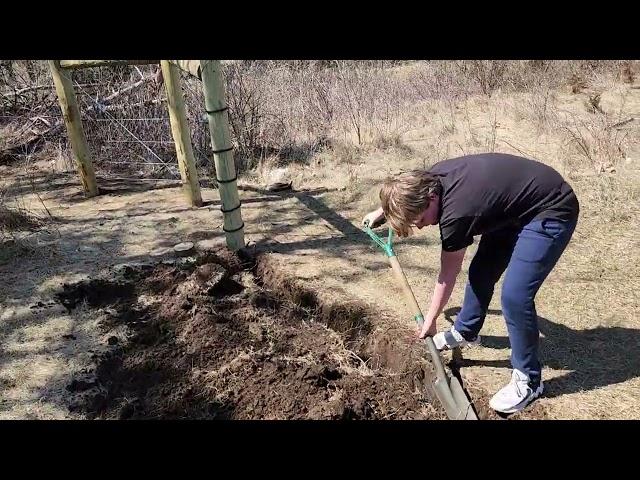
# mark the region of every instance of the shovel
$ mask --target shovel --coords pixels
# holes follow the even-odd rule
[[[445,410],[447,417],[451,420],[477,420],[478,418],[458,379],[449,375],[445,371],[441,356],[431,337],[426,337],[425,343],[435,369],[436,374],[433,386],[437,397]],[[393,249],[393,230],[389,227],[387,243],[370,228],[368,221],[366,222],[363,230],[385,253],[392,269],[396,281],[403,291],[406,300],[411,307],[415,320],[420,327],[423,323],[424,317],[401,266]]]

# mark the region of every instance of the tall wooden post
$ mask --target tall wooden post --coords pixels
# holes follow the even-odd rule
[[[59,61],[55,60],[49,60],[49,65],[68,134],[72,149],[85,193],[89,198],[98,195],[98,189],[94,171],[85,135],[83,130],[80,111],[77,103],[70,72],[61,69]]]
[[[220,190],[220,194],[224,219],[224,228],[228,247],[233,250],[237,250],[245,246],[244,231],[244,223],[242,217],[236,178],[236,172],[229,132],[228,113],[225,98],[224,84],[220,62],[215,60],[200,60],[201,76],[205,100],[205,108],[208,118],[218,185]]]
[[[192,146],[189,127],[187,121],[184,100],[180,85],[180,72],[178,67],[162,59],[161,66],[167,95],[171,129],[175,144],[184,193],[192,206],[203,206],[201,194]]]

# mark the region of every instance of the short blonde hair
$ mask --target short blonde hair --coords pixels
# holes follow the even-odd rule
[[[431,174],[422,169],[402,172],[386,180],[380,191],[381,204],[387,221],[399,236],[406,237],[411,233],[411,226],[430,204],[432,194],[441,194],[441,185],[439,180]]]

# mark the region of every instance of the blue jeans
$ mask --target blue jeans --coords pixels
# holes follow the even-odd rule
[[[536,389],[541,379],[541,366],[538,356],[539,333],[535,305],[535,297],[541,285],[555,265],[571,239],[577,223],[577,219],[569,221],[549,220],[534,220],[519,230],[505,230],[484,234],[469,268],[469,277],[465,292],[463,304],[454,324],[457,331],[467,340],[474,340],[482,328],[495,285],[506,268],[501,297],[502,311],[505,318],[512,350],[511,361],[513,367],[527,374],[530,378],[530,385]]]

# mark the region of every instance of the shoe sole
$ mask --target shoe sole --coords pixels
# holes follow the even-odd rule
[[[533,401],[541,396],[544,390],[542,382],[537,391],[532,394],[527,401],[517,405],[517,406],[510,409],[498,409],[492,406],[490,401],[490,406],[494,411],[507,414],[512,414],[521,411],[529,405]]]

